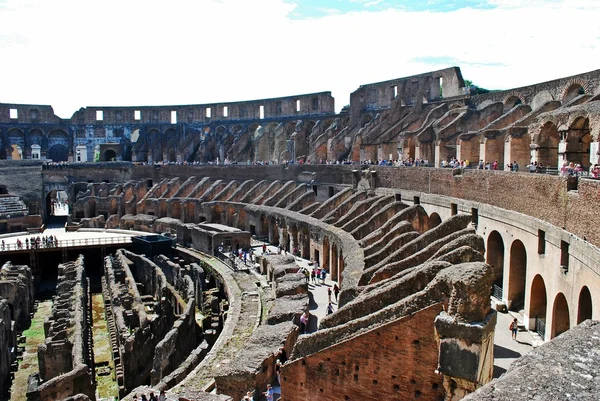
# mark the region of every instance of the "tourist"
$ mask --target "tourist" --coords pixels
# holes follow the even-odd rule
[[[301,315],[300,320],[300,330],[301,334],[304,334],[307,328],[308,318],[308,312],[305,312]]]
[[[328,297],[328,301],[330,305],[332,301],[332,299],[331,301],[332,291],[331,287],[328,287],[327,289]]]
[[[265,254],[266,254],[267,248],[266,243],[263,243],[262,248],[262,253]]]
[[[148,400],[145,394],[142,394],[141,397],[141,401],[148,401]]]
[[[514,172],[518,172],[519,170],[519,166],[516,160],[512,163],[512,171]]]
[[[316,267],[312,269],[311,274],[311,279],[313,283],[316,283],[316,275],[317,269]]]
[[[267,384],[267,390],[264,392],[262,393],[266,396],[266,400],[269,401],[273,401],[273,397],[274,393],[272,386],[269,384]]]
[[[327,273],[325,269],[326,268],[322,268],[320,272],[320,273],[322,284],[325,284],[325,281]]]
[[[281,386],[281,370],[282,364],[280,360],[278,359],[277,358],[275,365],[275,369],[277,377],[278,382]]]
[[[156,395],[155,397],[154,392],[150,391],[152,392],[150,392],[149,401],[158,401]]]
[[[329,315],[333,313],[334,311],[333,306],[331,302],[329,302],[329,303],[326,310],[327,311],[327,315]]]
[[[253,395],[252,397],[253,391],[248,391],[242,400],[245,401],[253,401]]]
[[[158,398],[158,401],[167,401],[167,399],[166,395],[165,390],[161,390]]]
[[[509,327],[512,333],[512,338],[513,340],[517,340],[518,323],[517,318],[514,318],[513,323],[512,321]]]
[[[340,291],[340,290],[337,284],[338,283],[334,283],[333,291],[334,293],[336,304],[338,299],[338,295]]]

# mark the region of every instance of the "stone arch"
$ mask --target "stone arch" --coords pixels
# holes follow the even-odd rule
[[[506,113],[507,112],[516,106],[525,103],[525,100],[522,94],[517,92],[514,92],[509,94],[504,98],[502,102],[504,106],[503,112]]]
[[[23,158],[23,152],[25,148],[25,139],[23,131],[17,128],[12,128],[7,131],[8,149],[8,153],[13,160],[19,160]]]
[[[68,161],[68,150],[66,146],[62,144],[55,144],[48,149],[48,155],[47,157],[54,162]]]
[[[524,244],[519,240],[514,240],[510,249],[510,260],[508,280],[507,298],[508,302],[507,307],[512,310],[519,310],[524,306],[526,282],[527,258],[526,250]]]
[[[116,154],[115,150],[111,149],[106,149],[104,152],[103,157],[103,161],[116,161],[117,154]]]
[[[431,229],[438,226],[442,222],[441,218],[438,213],[434,212],[429,216],[428,225],[428,229]]]
[[[533,111],[537,110],[545,104],[551,101],[555,100],[551,93],[549,91],[545,90],[538,93],[534,96],[531,102],[531,107]]]
[[[558,166],[558,150],[559,138],[557,125],[553,121],[548,121],[542,125],[540,132],[537,138],[537,161],[544,166]]]
[[[28,136],[28,146],[30,146],[34,144],[39,145],[41,146],[43,142],[44,136],[43,131],[39,129],[35,128],[29,131]]]
[[[581,115],[574,119],[572,121],[568,128],[566,152],[565,159],[576,164],[581,164],[585,170],[589,167],[590,161],[590,150],[592,139],[589,123],[589,117]]]
[[[584,321],[592,318],[592,313],[593,309],[592,300],[591,294],[587,286],[583,286],[580,292],[579,297],[578,304],[577,325]]]
[[[568,304],[566,299],[563,293],[558,293],[554,301],[552,315],[552,322],[551,339],[569,330],[570,326],[570,320]]]
[[[543,336],[545,329],[547,306],[547,293],[544,281],[541,275],[538,274],[533,278],[530,290],[529,307],[528,315],[530,319],[534,321],[534,323],[529,325],[535,327],[535,330]]]
[[[587,83],[579,79],[572,79],[567,82],[562,91],[561,96],[562,101],[563,105],[568,103],[580,95],[585,94],[590,92],[591,88],[589,88]]]
[[[504,242],[500,233],[494,230],[489,235],[487,240],[486,255],[486,263],[493,267],[495,271],[496,278],[494,282],[494,294],[501,300],[503,296],[503,283],[504,257],[505,249]]]

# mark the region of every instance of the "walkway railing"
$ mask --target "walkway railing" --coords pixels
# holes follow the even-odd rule
[[[493,284],[492,292],[492,296],[497,299],[500,300],[502,300],[503,291],[502,287],[499,286],[495,284]]]
[[[15,243],[0,245],[0,252],[27,250],[33,250],[52,249],[85,246],[124,244],[131,243],[131,236],[120,236],[118,237],[92,238],[61,240],[44,243],[42,242],[38,245],[27,245],[24,241],[19,247],[19,244]]]
[[[546,326],[545,321],[536,317],[535,320],[535,330],[544,340],[545,338],[545,334]]]

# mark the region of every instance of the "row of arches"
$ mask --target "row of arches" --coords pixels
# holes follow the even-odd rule
[[[515,238],[507,249],[500,233],[494,230],[488,235],[486,249],[486,262],[496,269],[496,279],[494,283],[493,293],[495,297],[506,302],[508,309],[516,311],[524,311],[525,315],[529,317],[529,328],[534,329],[547,339],[551,339],[569,329],[571,325],[571,319],[568,302],[564,294],[560,292],[555,295],[549,308],[548,300],[550,297],[543,278],[540,274],[536,274],[528,284],[527,249],[521,240]],[[577,306],[577,324],[592,317],[592,297],[588,286],[583,286],[579,293],[579,300]],[[546,324],[550,316],[552,324],[547,332]],[[508,264],[504,265],[507,258]]]

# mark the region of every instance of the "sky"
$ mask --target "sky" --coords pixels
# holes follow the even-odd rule
[[[239,0],[0,0],[0,103],[51,104],[59,117],[68,118],[81,107],[201,104],[259,99],[326,91],[332,91],[338,111],[349,102],[349,95],[361,85],[403,77],[454,66],[460,67],[464,78],[486,89],[509,89],[600,69],[600,0]]]

